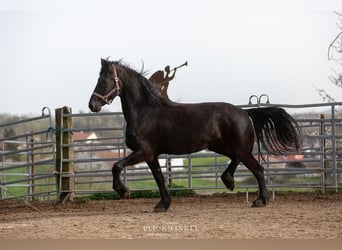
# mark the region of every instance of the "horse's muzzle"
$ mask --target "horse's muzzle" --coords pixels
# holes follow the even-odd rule
[[[97,101],[96,102],[92,96],[91,98],[88,105],[89,109],[93,112],[99,112],[101,111],[101,107],[102,107],[101,103]]]

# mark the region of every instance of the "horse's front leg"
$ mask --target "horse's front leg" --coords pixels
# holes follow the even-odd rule
[[[144,161],[144,155],[142,151],[135,151],[123,159],[115,163],[114,164],[112,169],[113,181],[113,189],[119,194],[121,198],[125,198],[128,199],[130,195],[129,189],[123,184],[120,178],[120,174],[123,169],[127,166],[136,164],[140,162]]]
[[[160,192],[161,200],[155,207],[153,212],[166,212],[168,209],[171,203],[171,198],[167,189],[166,189],[164,176],[163,175],[161,171],[160,165],[156,156],[152,161],[147,162],[151,170]]]

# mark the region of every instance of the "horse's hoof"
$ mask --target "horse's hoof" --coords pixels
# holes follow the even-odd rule
[[[268,204],[268,200],[263,198],[259,198],[252,203],[252,207],[264,207]]]
[[[166,206],[162,203],[161,202],[157,204],[154,209],[154,212],[166,212],[168,210],[169,204]]]
[[[228,175],[223,178],[221,178],[227,189],[231,190],[232,191],[234,190],[235,186],[234,182],[234,178],[229,175]]]
[[[233,191],[235,187],[234,182],[235,181],[228,183],[229,184],[225,186],[231,191]]]
[[[123,194],[122,199],[130,199],[130,191],[129,190],[127,191]]]
[[[158,213],[161,212],[165,212],[168,210],[166,208],[156,207],[155,207],[153,211],[154,212]]]
[[[130,190],[127,189],[126,191],[122,192],[119,193],[120,198],[123,199],[130,199]]]

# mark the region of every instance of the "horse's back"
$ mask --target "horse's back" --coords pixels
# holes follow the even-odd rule
[[[191,153],[207,148],[211,148],[217,145],[223,146],[243,143],[247,136],[250,141],[250,122],[248,118],[248,114],[243,110],[231,104],[214,102],[215,103],[181,104],[176,104],[162,109],[158,115],[158,138],[161,139],[157,142],[160,153],[172,153],[176,154]],[[151,119],[147,122],[151,123]]]
[[[242,124],[249,123],[248,113],[244,110],[236,106],[229,103],[221,102],[206,102],[208,103],[184,104],[174,104],[173,108],[175,108],[174,110],[178,115],[191,120],[196,119],[198,123],[206,122],[207,123],[216,123],[222,123],[221,125],[228,127],[232,126],[233,127],[237,126],[241,127]]]

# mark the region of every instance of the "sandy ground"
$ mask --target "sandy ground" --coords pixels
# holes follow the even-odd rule
[[[85,203],[79,203],[75,202],[62,205],[57,205],[50,202],[33,202],[32,207],[22,201],[14,200],[0,200],[0,239],[329,239],[333,238],[342,239],[342,194],[292,193],[278,193],[266,208],[252,208],[246,203],[246,194],[225,194],[206,196],[182,197],[174,197],[171,207],[167,213],[153,213],[152,209],[159,199],[145,199],[102,201],[89,201]],[[255,194],[249,196],[250,202],[255,198]]]

